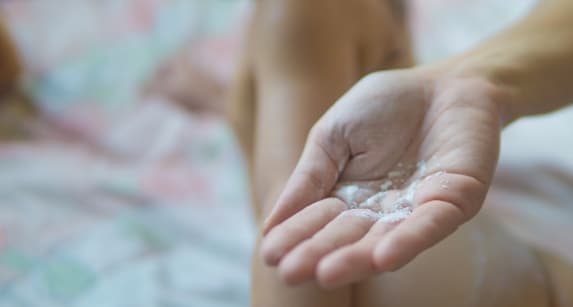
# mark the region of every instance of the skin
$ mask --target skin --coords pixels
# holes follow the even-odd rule
[[[261,18],[274,9],[267,7],[259,7],[259,16],[254,23],[261,31],[252,30],[233,93],[233,122],[251,166],[251,173],[261,178],[252,186],[257,200],[255,209],[260,221],[274,204],[293,168],[303,147],[307,132],[324,111],[357,80],[372,71],[405,66],[411,63],[402,27],[396,27],[386,8],[370,1],[354,2],[350,8],[339,5],[351,3],[337,2],[334,10],[327,14],[301,14],[300,9],[316,12],[323,6],[279,7],[283,18]],[[282,279],[288,279],[289,273],[277,272],[264,266],[260,258],[254,259],[253,306],[262,306],[364,307],[373,306],[494,306],[546,306],[550,300],[546,283],[545,268],[538,257],[528,248],[506,235],[487,219],[480,217],[466,224],[458,231],[398,272],[382,275],[331,291],[323,291],[320,284],[312,281],[296,287],[288,287]],[[377,112],[385,113],[389,122],[393,116],[403,117],[415,123],[422,116],[420,111],[408,112],[407,108],[411,107],[417,110],[421,102],[412,102],[399,107],[383,106]],[[338,220],[337,214],[343,204],[323,201],[320,214],[327,212],[346,227],[360,228],[362,220]],[[318,31],[298,42],[279,39],[275,35],[277,28],[287,37],[300,39],[301,32],[292,33],[302,21]],[[362,30],[345,36],[347,45],[340,46],[340,31],[336,28],[342,24]],[[384,81],[406,93],[417,86],[405,80],[395,83]],[[358,162],[347,174],[348,178],[367,176]],[[393,73],[368,77],[372,82],[386,78],[394,79]],[[309,48],[316,35],[329,38]],[[360,18],[343,19],[352,8]],[[335,237],[348,240],[348,233],[353,234],[352,228]],[[335,47],[354,51],[340,54],[330,51]],[[350,69],[339,71],[338,64],[348,61]],[[321,29],[323,18],[337,23]],[[262,89],[263,85],[282,90],[276,92]],[[276,146],[288,150],[285,154],[268,146]],[[252,57],[252,46],[256,46],[258,57]],[[306,66],[310,63],[319,63],[310,70]],[[565,272],[562,266],[554,266],[556,271]],[[572,276],[565,273],[559,276],[564,280]],[[361,150],[361,142],[355,140],[357,150]],[[417,148],[414,142],[403,148]],[[413,124],[404,131],[417,130]],[[476,288],[475,281],[479,281],[484,286]],[[364,100],[379,99],[365,95]],[[278,117],[284,122],[279,125],[275,124]],[[308,93],[320,89],[320,95]],[[512,292],[505,288],[504,284],[510,284]],[[301,77],[308,83],[301,87]],[[316,215],[312,213],[304,217],[311,219]],[[358,45],[355,39],[357,35],[361,38]],[[261,159],[255,163],[254,154]],[[314,211],[318,205],[307,207]],[[513,259],[509,264],[503,259]],[[6,50],[0,46],[0,54]],[[362,111],[366,117],[372,114]],[[368,112],[378,110],[365,108]],[[406,155],[412,161],[417,159]],[[393,145],[400,147],[402,142]]]
[[[257,1],[240,61],[236,79],[232,87],[228,116],[248,161],[254,204],[253,211],[259,224],[272,208],[299,158],[309,129],[332,104],[362,76],[379,69],[403,67],[412,63],[405,29],[394,18],[394,12],[382,1],[361,0],[357,1],[282,1]],[[312,282],[296,288],[286,287],[278,277],[275,270],[266,266],[258,256],[253,261],[253,306],[349,306],[351,298],[351,287],[343,287],[334,291],[325,291]],[[276,118],[281,118],[281,124],[277,125]]]
[[[503,122],[507,123],[522,116],[541,113],[564,106],[573,99],[569,76],[573,73],[573,3],[566,0],[546,0],[522,22],[466,54],[429,66],[397,71],[375,73],[363,79],[346,94],[317,122],[309,136],[302,156],[265,224],[262,255],[268,265],[277,266],[284,281],[295,284],[314,278],[325,288],[335,288],[363,280],[367,277],[401,268],[421,253],[447,237],[479,211],[489,187],[497,161],[499,137]],[[432,179],[418,189],[414,202],[417,208],[409,218],[395,225],[355,221],[357,227],[345,230],[347,238],[338,241],[340,228],[336,214],[324,214],[330,210],[341,210],[336,199],[328,197],[337,181],[378,179],[398,163],[404,161],[427,160],[430,174],[440,170],[446,171],[451,187],[444,191]]]
[[[430,247],[475,215],[481,207],[494,171],[501,128],[498,105],[495,101],[499,94],[488,84],[475,83],[470,80],[438,90],[432,79],[412,78],[409,70],[373,74],[359,83],[330,109],[311,133],[302,157],[266,227],[279,223],[266,237],[262,247],[262,255],[269,265],[279,265],[279,270],[286,281],[293,284],[315,278],[326,288],[332,288],[358,281],[374,274],[396,270],[411,260],[421,251]],[[355,216],[342,219],[323,214],[329,208],[345,209],[338,199],[327,197],[337,181],[356,180],[360,181],[379,180],[398,163],[414,164],[418,161],[427,161],[427,178],[419,184],[413,202],[416,208],[411,216],[402,222],[391,224]],[[450,183],[448,189],[439,188],[444,180]],[[445,170],[445,175],[431,176]],[[322,164],[313,162],[322,160],[330,162]],[[293,216],[282,223],[281,218]],[[350,108],[360,111],[349,112]]]
[[[554,107],[562,105],[570,96],[562,87],[571,68],[564,65],[569,59],[553,59],[566,53],[566,42],[543,49],[547,35],[536,35],[535,47],[529,41],[532,28],[552,31],[564,24],[549,22],[555,19],[567,22],[569,3],[548,0],[533,16],[469,53],[431,66],[372,73],[376,71],[410,65],[406,31],[379,1],[288,1],[258,1],[232,95],[230,118],[248,160],[255,202],[254,211],[258,221],[267,218],[263,227],[264,241],[259,242],[253,264],[253,306],[442,306],[446,303],[461,306],[552,306],[553,291],[547,266],[534,250],[508,236],[486,217],[480,216],[450,235],[479,211],[491,181],[498,154],[499,133],[505,123],[524,115],[548,110],[547,104],[530,105],[546,98],[557,98]],[[406,221],[389,225],[340,214],[346,206],[340,201],[329,197],[334,184],[342,180],[378,180],[397,163],[423,160],[428,160],[428,173],[447,170],[448,189],[441,189],[441,181],[425,180],[414,197],[418,208]],[[543,82],[547,87],[531,87],[541,73],[547,74],[548,70],[562,77],[558,82]],[[500,62],[494,55],[520,49],[515,57]],[[488,259],[484,267],[476,267],[473,257]],[[536,63],[541,59],[544,64],[559,63],[551,68]],[[379,274],[403,267],[407,267],[394,273]],[[502,259],[522,259],[508,264]],[[432,246],[422,257],[415,256]],[[509,283],[513,291],[502,290]],[[358,81],[348,93],[342,94]],[[497,283],[501,275],[505,282]]]
[[[485,208],[486,213],[498,219],[500,225],[538,251],[540,260],[544,263],[554,289],[556,306],[573,306],[573,268],[571,264],[573,260],[573,241],[568,237],[571,217],[571,199],[573,195],[573,171],[561,163],[542,161],[527,161],[527,163],[504,164],[500,165],[486,201],[489,206]]]
[[[291,257],[291,264],[278,260],[279,271],[265,267],[258,257],[254,263],[254,280],[253,305],[258,306],[442,306],[446,303],[458,306],[488,305],[511,306],[547,306],[550,300],[544,266],[532,250],[507,236],[486,218],[475,219],[398,272],[378,275],[380,263],[364,258],[391,233],[408,234],[408,226],[412,240],[400,241],[399,249],[413,251],[448,232],[443,226],[470,218],[491,173],[487,165],[476,165],[491,158],[491,143],[486,132],[498,134],[500,117],[515,118],[513,107],[499,107],[535,94],[516,91],[520,84],[534,84],[531,80],[476,65],[477,60],[465,62],[452,60],[448,65],[373,74],[364,79],[335,105],[319,123],[329,116],[336,119],[320,129],[316,124],[308,144],[316,137],[326,139],[311,156],[332,146],[333,153],[338,150],[337,142],[346,142],[349,149],[336,153],[348,157],[341,170],[335,166],[340,178],[372,180],[380,178],[395,158],[384,158],[379,148],[395,147],[405,162],[447,154],[454,156],[446,164],[431,162],[430,169],[448,167],[450,190],[444,199],[425,201],[435,196],[436,189],[430,180],[420,188],[416,200],[428,208],[428,216],[442,216],[444,223],[429,219],[417,209],[418,222],[378,226],[350,216],[344,220],[337,215],[345,206],[340,202],[329,198],[307,206],[290,217],[281,218],[274,212],[266,227],[271,228],[275,217],[275,240],[265,239],[262,252],[273,254],[273,244],[289,241],[288,250],[299,251],[299,255],[279,255],[278,258]],[[283,2],[270,0],[259,5],[234,92],[234,124],[250,160],[257,215],[261,221],[276,202],[297,162],[309,130],[320,116],[356,81],[374,71],[404,66],[410,63],[404,34],[386,7],[375,1],[290,2],[285,7]],[[470,125],[455,126],[464,131],[479,128],[465,137],[479,140],[466,145],[453,129],[440,132],[430,122],[461,121],[460,117]],[[320,279],[320,262],[348,246],[349,263],[326,269],[326,279]],[[388,145],[388,134],[380,133],[372,142],[358,138],[362,129],[375,130],[381,120],[399,136]],[[324,223],[331,223],[320,229],[322,240],[300,241],[301,237],[319,234],[307,229],[316,226],[317,219]],[[404,251],[381,259],[399,259],[382,263],[389,270],[399,267]],[[539,91],[554,93],[559,82],[544,82]],[[312,162],[321,169],[328,169],[333,156]],[[309,185],[319,185],[308,194],[329,189],[313,176]],[[486,266],[475,266],[475,255],[485,256]],[[285,283],[295,284],[311,280],[297,287],[288,287]],[[487,285],[475,290],[475,280]],[[512,284],[512,291],[504,291],[503,284]],[[565,75],[569,74],[566,65],[558,68]],[[351,285],[344,284],[359,277],[363,279]],[[499,259],[521,259],[508,264]],[[479,233],[485,240],[471,240]],[[352,270],[343,271],[350,265],[358,265]],[[484,297],[495,297],[494,301],[484,301]],[[297,192],[297,197],[313,197]],[[527,112],[534,113],[537,109],[533,106]],[[498,117],[485,118],[490,112]],[[375,106],[379,100],[390,101]],[[504,277],[502,285],[495,281]],[[277,117],[284,122],[277,126]],[[436,288],[436,276],[441,278]]]

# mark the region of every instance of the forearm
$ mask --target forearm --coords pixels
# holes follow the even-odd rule
[[[506,90],[508,99],[504,99],[504,119],[506,123],[523,116],[543,113],[558,109],[573,101],[573,2],[569,0],[545,0],[532,13],[517,24],[468,52],[437,65],[445,67],[449,74],[484,78]]]

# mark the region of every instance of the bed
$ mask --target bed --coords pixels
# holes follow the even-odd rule
[[[42,127],[33,138],[0,144],[0,307],[103,306],[184,306],[213,307],[248,306],[249,264],[256,230],[251,217],[246,173],[242,157],[232,133],[218,110],[196,112],[175,103],[159,89],[149,90],[147,83],[168,59],[183,49],[190,53],[209,50],[207,62],[215,64],[204,69],[224,83],[232,72],[232,56],[236,45],[228,30],[249,9],[246,1],[200,0],[124,0],[60,0],[57,7],[46,1],[0,1],[1,15],[6,18],[23,57],[27,73],[23,81],[26,90],[42,111]],[[419,1],[413,1],[412,17],[418,56],[424,62],[462,51],[524,14],[534,1],[482,1],[462,6],[459,1]],[[506,131],[502,160],[527,161],[532,156],[572,163],[573,139],[570,135],[573,109],[551,117],[519,123]],[[464,26],[448,27],[459,22],[459,9],[472,14]],[[558,139],[565,149],[557,152],[542,144],[553,144]],[[544,133],[552,129],[552,139]],[[217,101],[201,101],[208,105]]]

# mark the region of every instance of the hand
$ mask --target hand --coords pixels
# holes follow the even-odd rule
[[[268,265],[278,266],[280,275],[289,285],[315,278],[323,287],[332,288],[358,281],[378,273],[396,270],[409,262],[422,252],[446,237],[478,212],[485,197],[497,162],[501,124],[501,100],[505,98],[505,92],[487,81],[474,77],[448,76],[439,69],[415,68],[373,74],[363,79],[335,104],[313,127],[299,162],[266,222],[263,232],[262,255]]]

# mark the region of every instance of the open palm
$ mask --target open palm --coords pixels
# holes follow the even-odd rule
[[[314,278],[324,287],[331,288],[358,281],[375,274],[400,268],[426,249],[443,239],[478,212],[486,195],[497,162],[500,128],[500,109],[496,102],[499,92],[488,82],[467,78],[453,78],[435,77],[441,74],[427,69],[416,68],[372,74],[362,80],[333,106],[317,123],[309,135],[303,154],[265,226],[262,253],[267,264],[279,267],[280,274],[287,283],[295,284]]]

